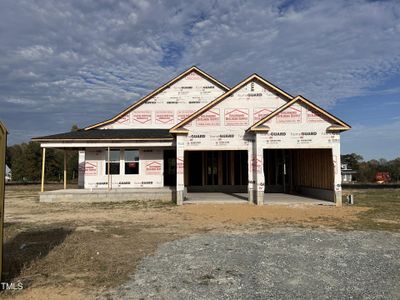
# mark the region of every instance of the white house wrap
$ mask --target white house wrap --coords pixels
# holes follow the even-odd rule
[[[86,189],[161,188],[168,186],[175,187],[177,204],[183,204],[187,192],[211,191],[218,192],[247,192],[249,201],[261,205],[265,193],[272,192],[303,194],[341,204],[340,143],[340,131],[350,130],[350,126],[301,96],[293,97],[256,74],[250,76],[231,89],[196,67],[193,67],[135,103],[113,118],[76,132],[53,135],[33,139],[41,142],[41,147],[70,148],[79,149],[79,185]]]

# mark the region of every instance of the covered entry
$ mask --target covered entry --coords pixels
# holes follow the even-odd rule
[[[187,188],[188,192],[216,192],[239,193],[247,193],[248,177],[248,156],[247,151],[241,150],[228,150],[226,151],[185,151],[185,185]]]
[[[265,193],[278,193],[299,194],[326,200],[334,201],[334,168],[331,149],[264,149],[264,163]]]

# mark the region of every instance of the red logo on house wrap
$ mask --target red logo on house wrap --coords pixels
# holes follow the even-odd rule
[[[198,117],[196,121],[197,126],[219,126],[220,124],[220,114],[219,109],[212,109],[207,111]]]
[[[155,123],[158,124],[173,124],[174,122],[174,112],[172,111],[157,111],[155,114]]]
[[[275,109],[273,108],[257,108],[259,109],[255,109],[254,112],[253,119],[254,117],[254,123],[258,121],[272,113]],[[268,123],[270,121],[269,119]]]
[[[253,172],[261,173],[262,167],[263,162],[262,159],[257,157],[258,156],[253,156],[252,159],[251,164]]]
[[[131,114],[131,123],[136,124],[151,124],[152,122],[152,115],[151,111],[133,111]]]
[[[97,174],[97,162],[85,162],[85,166],[84,171],[86,176],[96,176]]]
[[[279,123],[300,123],[302,119],[301,113],[302,115],[301,107],[292,106],[290,107],[289,107],[280,113],[276,116],[276,122]]]
[[[239,126],[242,125],[248,125],[248,109],[225,109],[225,125]]]
[[[182,158],[177,158],[177,162],[176,167],[177,174],[183,174],[184,172],[184,159]]]
[[[320,114],[315,113],[309,110],[307,110],[306,117],[307,122],[312,123],[323,123],[324,121],[325,120],[321,118]]]
[[[153,162],[148,163],[145,168],[146,174],[147,175],[160,175],[161,173],[161,163],[156,161],[151,161]]]
[[[176,121],[180,122],[188,117],[194,113],[194,111],[190,110],[181,110],[183,111],[178,111],[177,114],[177,118],[178,120]],[[190,121],[187,125],[186,123],[185,126],[191,126],[192,123]]]
[[[117,121],[118,124],[124,124],[129,123],[130,119],[128,114],[126,115],[125,115],[119,119]]]
[[[203,78],[195,72],[192,72],[185,77],[189,80],[200,80]]]

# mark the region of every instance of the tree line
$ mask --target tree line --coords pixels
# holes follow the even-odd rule
[[[12,181],[23,182],[37,182],[41,180],[42,160],[42,150],[39,143],[35,142],[30,142],[26,143],[16,144],[15,145],[7,147],[6,156],[6,164],[10,167],[12,175]],[[64,157],[64,151],[58,149],[46,148],[45,180],[50,181],[63,181]],[[76,180],[78,176],[78,151],[74,150],[67,150],[67,180]],[[79,130],[77,126],[73,124],[71,131]]]
[[[42,151],[39,143],[33,142],[12,145],[7,147],[6,158],[7,165],[11,168],[12,174],[12,180],[21,182],[25,181],[34,182],[40,181],[41,177]],[[353,179],[359,182],[375,182],[375,177],[377,172],[389,172],[393,182],[400,182],[400,157],[393,160],[379,159],[380,160],[373,159],[365,162],[361,155],[355,153],[347,154],[341,156],[342,163],[345,163],[353,170],[357,172],[353,175]],[[46,159],[45,172],[46,180],[51,181],[63,181],[64,151],[62,150],[48,148],[46,151]],[[78,176],[78,151],[74,150],[67,150],[67,180],[76,180]],[[79,130],[77,126],[73,124],[71,131]]]
[[[390,174],[392,182],[400,182],[400,157],[392,160],[387,160],[382,158],[378,160],[374,159],[365,162],[361,155],[354,153],[350,154],[346,154],[341,156],[342,163],[347,163],[349,168],[357,172],[353,175],[353,180],[360,182],[374,182],[377,172],[387,172]]]

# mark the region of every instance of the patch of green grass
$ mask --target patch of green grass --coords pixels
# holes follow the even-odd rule
[[[368,229],[381,230],[400,231],[400,189],[366,189],[364,190],[356,190],[351,192],[354,196],[355,206],[371,208],[370,209],[358,215],[359,219],[353,224],[355,229]]]

